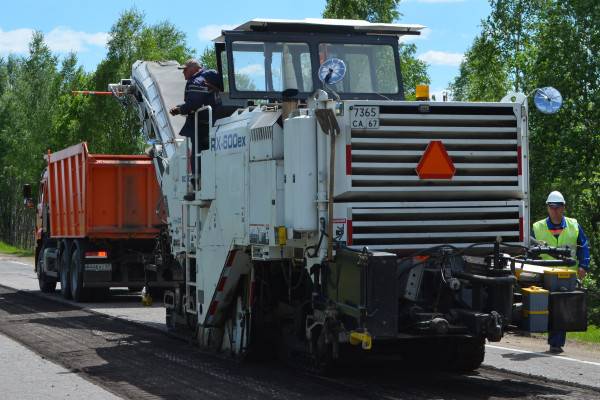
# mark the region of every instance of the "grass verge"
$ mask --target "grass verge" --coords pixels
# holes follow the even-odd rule
[[[33,251],[31,250],[25,249],[21,249],[10,245],[4,242],[0,241],[0,253],[3,253],[17,256],[22,257],[29,257],[33,256]]]
[[[571,332],[567,333],[567,338],[570,339],[583,342],[596,343],[600,343],[600,327],[593,325],[589,325],[586,332]]]

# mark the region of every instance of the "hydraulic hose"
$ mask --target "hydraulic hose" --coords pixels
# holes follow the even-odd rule
[[[454,272],[453,275],[459,278],[465,279],[470,281],[492,286],[495,285],[499,285],[516,284],[516,277],[512,275],[499,277],[492,277],[481,275],[464,272]]]

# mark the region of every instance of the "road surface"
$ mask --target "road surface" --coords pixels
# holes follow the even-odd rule
[[[272,363],[240,363],[205,353],[183,341],[163,333],[164,309],[157,305],[151,308],[140,307],[138,298],[123,291],[115,291],[110,302],[79,306],[62,300],[58,295],[42,295],[37,290],[37,281],[28,260],[0,257],[0,320],[0,332],[69,370],[77,372],[86,379],[124,398],[194,398],[213,399],[243,398],[304,399],[310,398],[347,399],[395,398],[512,399],[600,399],[600,359],[594,349],[570,344],[564,357],[552,356],[544,352],[546,346],[542,341],[510,336],[505,342],[487,345],[485,365],[477,373],[467,376],[411,371],[410,367],[360,370],[331,379],[312,376]]]

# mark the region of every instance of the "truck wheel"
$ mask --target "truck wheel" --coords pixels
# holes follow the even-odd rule
[[[67,245],[60,254],[60,273],[61,292],[62,296],[66,299],[71,299],[70,273],[70,256]]]
[[[88,299],[89,289],[83,287],[83,271],[84,265],[82,261],[82,256],[80,248],[76,247],[71,257],[70,270],[70,274],[71,294],[73,299],[77,302],[87,301]]]
[[[485,353],[485,338],[471,338],[457,343],[454,347],[453,357],[447,365],[449,370],[456,373],[469,373],[479,368],[484,359]]]
[[[55,279],[50,278],[45,274],[44,269],[44,259],[43,255],[45,248],[43,245],[38,254],[37,265],[37,274],[40,291],[44,293],[52,293],[55,291],[57,283]]]

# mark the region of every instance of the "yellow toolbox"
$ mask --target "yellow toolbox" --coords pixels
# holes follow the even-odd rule
[[[576,289],[577,282],[577,278],[576,271],[570,269],[564,268],[552,268],[544,271],[544,288],[552,292],[567,292],[572,291]]]
[[[546,332],[548,329],[549,313],[548,309],[549,295],[549,291],[540,287],[533,286],[521,289],[523,299],[521,327],[524,330],[531,332]]]

